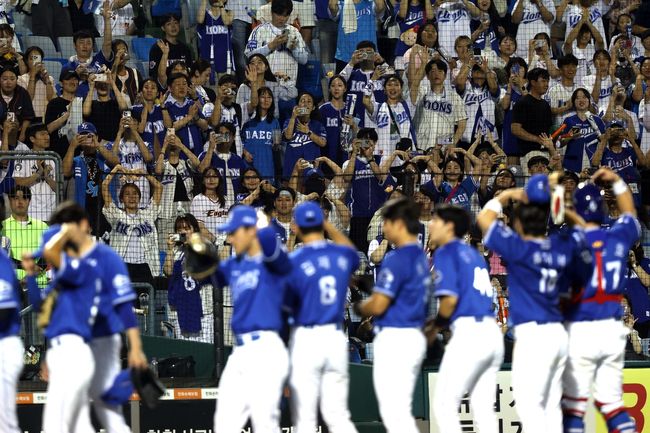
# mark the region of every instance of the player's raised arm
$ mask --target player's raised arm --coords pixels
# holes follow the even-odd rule
[[[617,174],[608,167],[601,167],[592,177],[592,181],[595,183],[609,183],[616,198],[618,208],[621,214],[630,214],[636,218],[637,214],[632,194],[624,180]]]
[[[355,248],[355,247],[351,240],[345,235],[338,230],[334,225],[329,222],[329,220],[325,220],[323,226],[326,233],[333,242],[339,245],[349,246],[350,247]]]
[[[503,211],[503,207],[507,205],[510,200],[520,201],[526,203],[527,201],[527,197],[525,191],[520,188],[512,188],[502,192],[499,196],[492,199],[485,205],[477,217],[477,223],[481,230],[485,234],[497,219],[499,215]]]

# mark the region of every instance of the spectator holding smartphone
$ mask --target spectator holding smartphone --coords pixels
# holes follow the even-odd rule
[[[227,123],[231,124],[235,127],[234,146],[232,151],[242,156],[242,145],[240,133],[242,122],[242,107],[236,102],[237,86],[236,76],[232,75],[224,75],[219,79],[214,109],[209,120],[209,125],[215,127],[222,123]]]
[[[72,104],[76,97],[77,89],[79,85],[79,76],[75,71],[69,70],[67,71],[62,71],[59,79],[62,89],[61,96],[57,96],[48,102],[44,117],[44,121],[50,134],[50,149],[58,154],[64,159],[69,145],[68,135],[69,129],[68,125],[71,123]],[[78,98],[77,103],[79,103],[81,98]]]
[[[0,66],[0,91],[2,98],[0,98],[0,103],[5,114],[4,118],[9,118],[9,120],[18,122],[18,140],[25,143],[27,129],[35,117],[34,111],[29,93],[22,87],[18,86],[18,69],[5,64],[5,67]]]
[[[227,202],[228,207],[234,203],[236,190],[238,192],[240,178],[242,171],[249,165],[240,156],[233,152],[235,137],[235,128],[233,124],[229,123],[222,123],[216,126],[216,130],[210,133],[207,150],[199,154],[200,164],[198,168],[199,172],[203,172],[209,167],[217,168],[222,179],[222,190]]]
[[[499,103],[500,108],[504,111],[504,116],[502,128],[503,134],[502,141],[503,145],[503,149],[507,156],[509,165],[517,165],[519,162],[519,153],[518,138],[512,132],[513,109],[522,97],[528,94],[527,77],[527,66],[524,60],[518,57],[513,57],[507,64],[505,69],[508,80],[505,90],[501,92],[501,97]]]
[[[533,39],[536,34],[541,33],[551,34],[551,30],[550,26],[554,21],[556,10],[553,0],[517,0],[512,11],[511,23],[518,24],[516,40],[518,49],[515,54],[520,57],[524,57],[527,55],[526,48],[528,46],[529,40]]]
[[[249,121],[244,124],[241,134],[243,143],[243,156],[245,161],[257,169],[264,179],[274,182],[275,168],[273,150],[275,145],[281,144],[273,141],[279,139],[280,127],[279,121],[274,117],[275,107],[273,94],[270,88],[266,87],[261,87],[258,91],[258,103],[255,110],[255,113]]]
[[[162,39],[152,46],[149,53],[149,77],[156,80],[161,89],[167,87],[166,67],[176,61],[181,61],[187,64],[191,63],[192,57],[191,51],[189,47],[179,40],[180,26],[180,17],[173,14],[168,14],[160,18],[159,22],[164,35]]]
[[[41,48],[34,46],[27,48],[24,55],[27,72],[18,77],[18,84],[22,87],[26,89],[32,101],[32,105],[34,109],[35,117],[39,119],[43,119],[46,109],[47,104],[56,96],[55,83],[53,79],[45,68],[43,62],[43,52]]]
[[[155,173],[161,183],[163,190],[159,219],[157,224],[159,235],[159,246],[165,245],[165,236],[172,230],[176,216],[188,212],[193,195],[194,184],[193,175],[197,170],[199,165],[199,160],[175,135],[173,131],[168,130],[163,142],[161,151],[157,158],[155,166]],[[181,153],[188,159],[180,159]]]
[[[598,49],[593,56],[594,72],[583,78],[580,86],[589,90],[595,103],[598,107],[598,114],[603,117],[609,105],[610,98],[613,92],[613,87],[621,82],[615,77],[616,68],[616,64],[612,63],[610,53],[603,49]]]
[[[74,201],[88,211],[91,217],[90,222],[93,236],[101,237],[111,228],[103,214],[103,200],[100,192],[104,174],[111,168],[119,164],[119,158],[99,141],[96,128],[92,123],[85,122],[78,126],[77,133],[70,143],[62,163],[62,170],[65,179],[73,179],[74,185]]]
[[[284,137],[287,142],[283,165],[283,179],[289,179],[296,161],[301,158],[306,160],[312,162],[322,154],[320,148],[326,147],[326,133],[322,124],[319,120],[319,113],[315,104],[316,101],[312,95],[306,92],[303,92],[298,95],[297,105],[293,110],[291,118],[286,121],[284,127]]]
[[[201,171],[201,176],[200,193],[193,197],[190,208],[190,213],[196,216],[200,226],[201,233],[211,241],[219,245],[225,240],[225,235],[218,232],[218,227],[227,221],[229,205],[226,200],[224,192],[224,179],[217,168],[213,167],[208,167]]]
[[[88,77],[89,87],[89,91],[83,102],[83,114],[84,120],[88,121],[97,126],[97,132],[100,139],[110,141],[114,140],[120,125],[121,114],[124,110],[128,110],[128,106],[112,77],[111,71],[104,74],[92,74]],[[97,99],[94,98],[95,89],[97,93]],[[112,89],[114,98],[111,93]]]
[[[163,140],[165,135],[165,128],[161,105],[157,103],[158,95],[158,87],[156,81],[150,78],[143,81],[142,89],[139,95],[136,99],[137,103],[131,107],[131,111],[132,117],[138,121],[137,126],[137,130],[144,142],[152,144],[155,150],[160,149]]]
[[[342,129],[346,123],[349,126],[352,132],[356,135],[357,126],[352,116],[346,114],[345,109],[347,82],[341,75],[334,75],[329,81],[329,102],[326,102],[319,106],[320,117],[326,132],[326,146],[321,153],[339,165],[346,161],[346,156],[342,146]]]

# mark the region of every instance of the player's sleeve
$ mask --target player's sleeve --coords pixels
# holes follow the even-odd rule
[[[263,258],[265,264],[271,272],[282,275],[288,274],[292,268],[292,263],[285,248],[275,230],[270,226],[258,230],[257,236],[262,248]]]
[[[641,228],[638,219],[629,213],[625,213],[618,219],[609,230],[611,234],[621,240],[625,245],[626,249],[630,248],[637,242],[641,235]]]
[[[396,297],[400,289],[402,280],[401,272],[404,268],[408,269],[408,265],[400,262],[397,255],[392,254],[388,254],[385,258],[376,280],[373,292],[382,294],[392,299]]]
[[[136,294],[133,288],[126,266],[120,257],[116,254],[107,255],[105,264],[101,264],[108,270],[107,273],[111,279],[110,286],[111,292],[113,296],[112,303],[115,306],[125,303],[131,302],[136,299]]]
[[[14,309],[19,308],[20,302],[17,293],[18,283],[15,271],[8,258],[5,257],[2,261],[4,262],[0,269],[0,309]]]
[[[347,246],[341,246],[342,251],[345,256],[349,261],[350,265],[350,271],[353,273],[359,268],[360,264],[360,260],[359,256],[357,252],[354,248]]]
[[[484,236],[484,245],[488,248],[496,252],[506,260],[515,261],[524,249],[524,241],[511,229],[499,221],[494,221]]]
[[[435,297],[450,296],[458,297],[458,274],[451,254],[444,254],[437,252],[434,256],[434,269],[435,273],[434,284],[434,293]]]

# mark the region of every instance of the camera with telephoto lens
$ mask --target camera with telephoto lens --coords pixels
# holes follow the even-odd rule
[[[169,239],[175,243],[175,244],[180,245],[186,243],[187,239],[187,235],[183,233],[184,234],[178,233],[174,233],[169,235]]]

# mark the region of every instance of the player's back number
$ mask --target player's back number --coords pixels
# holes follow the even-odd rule
[[[320,293],[320,298],[321,304],[326,305],[331,305],[337,300],[336,280],[334,276],[328,275],[320,278],[318,282]]]

